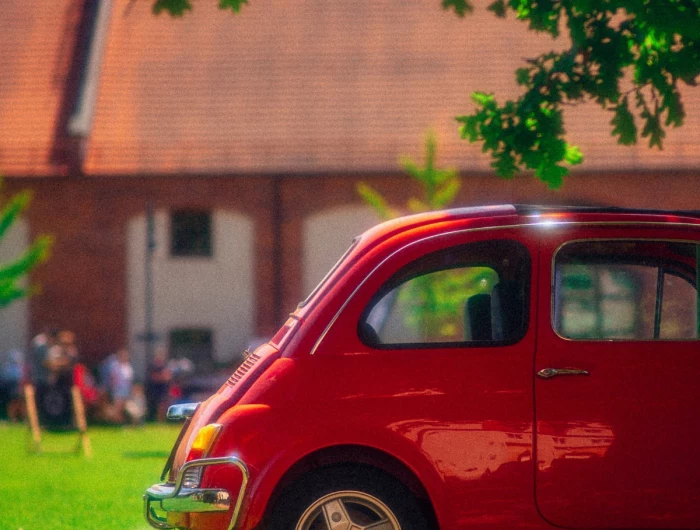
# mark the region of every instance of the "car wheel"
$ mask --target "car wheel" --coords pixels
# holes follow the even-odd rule
[[[269,529],[274,530],[427,530],[426,520],[413,495],[402,483],[373,468],[344,466],[328,468],[310,473],[289,487],[275,505],[271,515]]]

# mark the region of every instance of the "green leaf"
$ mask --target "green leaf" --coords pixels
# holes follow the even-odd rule
[[[685,117],[685,111],[680,98],[680,94],[674,86],[672,90],[664,95],[663,108],[665,108],[667,112],[667,117],[665,123],[668,126],[678,127],[682,125]]]
[[[571,145],[567,143],[565,150],[564,159],[568,164],[573,165],[577,165],[582,163],[583,159],[583,154],[577,146]]]
[[[637,139],[637,129],[634,120],[634,118],[629,109],[628,100],[626,96],[619,105],[615,109],[613,118],[610,124],[613,125],[612,136],[618,136],[618,143],[624,145],[631,145],[636,143]]]
[[[29,295],[29,289],[18,286],[14,283],[10,282],[0,282],[0,308],[3,308],[9,305],[14,301]]]
[[[645,125],[641,133],[642,137],[649,137],[649,146],[650,148],[655,146],[662,150],[662,141],[665,136],[665,131],[662,129],[658,112],[654,114],[647,113]]]
[[[506,14],[506,7],[505,0],[497,0],[490,4],[487,9],[492,12],[498,17],[503,18]]]
[[[431,210],[430,206],[419,199],[412,197],[407,202],[407,207],[410,212],[415,213],[423,213]]]
[[[470,0],[443,0],[442,4],[442,8],[446,10],[453,9],[459,17],[464,17],[467,13],[471,13],[473,11],[473,7],[469,1]]]
[[[0,269],[0,281],[6,281],[10,280],[13,281],[24,275],[37,265],[47,259],[54,239],[50,236],[41,236],[34,241],[21,257],[8,264],[4,264]]]
[[[2,209],[0,213],[0,239],[4,236],[9,228],[28,206],[31,200],[31,192],[27,191],[22,191],[13,196],[9,201]]]
[[[530,68],[520,68],[516,70],[516,80],[519,85],[527,85],[530,80]]]
[[[512,179],[515,175],[518,169],[511,151],[502,151],[494,154],[494,160],[491,164],[499,177],[506,179]]]
[[[484,107],[489,106],[494,104],[495,100],[495,96],[491,93],[477,92],[473,92],[471,95],[473,101],[478,105]]]
[[[219,0],[219,9],[231,9],[235,13],[240,13],[242,6],[248,4],[248,0]]]
[[[357,191],[364,201],[376,211],[381,218],[387,220],[395,217],[395,213],[393,209],[390,208],[387,202],[382,195],[364,182],[359,182],[356,186]]]
[[[431,206],[434,209],[441,209],[452,203],[461,187],[461,182],[459,178],[456,177],[448,182],[435,193]]]
[[[541,180],[546,183],[550,189],[559,189],[562,185],[564,176],[568,175],[568,171],[565,167],[545,161],[536,169],[536,176]]]
[[[406,156],[401,156],[399,159],[399,163],[403,170],[407,173],[413,178],[420,181],[422,171],[413,160]]]
[[[157,15],[164,11],[168,12],[173,17],[180,17],[184,15],[186,11],[190,11],[192,7],[189,0],[156,0],[152,8],[153,14]]]
[[[479,124],[480,122],[476,116],[459,116],[455,119],[462,124],[459,129],[461,138],[466,139],[472,144],[480,139]]]

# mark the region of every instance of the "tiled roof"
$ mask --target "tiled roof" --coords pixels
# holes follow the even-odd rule
[[[93,128],[84,168],[87,174],[176,173],[241,173],[384,171],[396,169],[399,155],[421,156],[423,132],[431,126],[440,134],[440,162],[467,170],[489,170],[489,159],[475,146],[459,139],[454,117],[472,110],[469,94],[476,89],[495,93],[500,97],[518,95],[513,73],[523,59],[563,44],[527,31],[524,23],[496,19],[480,1],[476,13],[463,19],[440,9],[440,1],[362,0],[351,2],[328,0],[253,0],[236,16],[218,9],[216,0],[196,0],[192,11],[181,19],[151,15],[151,0],[114,0]],[[587,159],[582,169],[697,168],[700,162],[700,90],[686,90],[684,103],[689,114],[684,127],[667,135],[664,151],[649,150],[643,142],[633,148],[617,146],[610,134],[610,115],[591,105],[568,109],[569,140],[581,146]],[[0,131],[0,166],[8,161],[6,133]],[[28,53],[22,52],[20,76],[30,76]],[[2,120],[6,124],[7,98],[0,93]],[[25,150],[16,160],[34,159]],[[29,137],[22,146],[27,151],[32,144]],[[33,53],[41,54],[32,40]]]
[[[61,147],[54,142],[57,123],[60,118],[65,84],[70,70],[75,36],[81,13],[81,2],[62,0],[47,2],[43,0],[10,0],[2,3],[0,21],[0,172],[7,174],[36,175],[54,174],[64,172],[60,163],[54,163],[55,151]]]

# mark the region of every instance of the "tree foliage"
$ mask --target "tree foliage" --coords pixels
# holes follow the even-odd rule
[[[53,239],[49,236],[39,236],[32,243],[20,256],[9,262],[0,264],[0,308],[4,307],[16,300],[36,292],[36,287],[27,285],[26,281],[23,281],[27,274],[39,264],[47,259]],[[27,208],[31,200],[31,193],[27,191],[22,191],[3,201],[0,210],[0,241],[4,238],[8,231]]]
[[[571,165],[581,164],[583,156],[578,147],[566,143],[563,110],[565,106],[592,100],[611,113],[612,134],[621,145],[635,144],[640,136],[652,147],[662,148],[666,127],[682,126],[685,114],[679,89],[682,84],[695,86],[700,72],[700,0],[495,0],[487,8],[500,18],[513,14],[533,31],[549,33],[554,39],[565,33],[569,46],[562,51],[546,53],[528,60],[515,72],[516,82],[524,88],[520,98],[499,103],[492,94],[477,92],[471,95],[477,109],[470,114],[457,117],[462,137],[471,142],[480,142],[484,152],[490,153],[494,170],[500,177],[511,178],[519,171],[529,170],[550,187],[559,188]],[[189,0],[155,0],[153,12],[167,11],[174,17],[192,8]],[[474,9],[470,0],[442,0],[442,7],[464,17]],[[220,0],[219,7],[238,12],[248,0]]]
[[[152,7],[153,13],[157,15],[164,11],[175,17],[183,16],[188,11],[192,10],[192,2],[189,0],[155,0]],[[229,9],[233,12],[236,13],[240,12],[244,4],[248,4],[248,0],[219,0],[219,8],[224,10]]]
[[[516,71],[516,79],[525,92],[516,100],[499,104],[492,94],[476,93],[472,96],[477,108],[473,114],[458,117],[462,136],[472,142],[483,142],[483,151],[491,153],[494,168],[500,176],[510,178],[520,169],[534,170],[536,176],[553,188],[559,187],[568,171],[566,166],[582,163],[582,153],[565,141],[563,110],[566,105],[591,100],[612,113],[612,133],[622,145],[635,144],[640,134],[651,146],[661,149],[666,127],[682,125],[685,115],[678,86],[684,84],[694,86],[700,73],[700,0],[539,0],[535,2],[520,0],[497,0],[488,8],[501,18],[512,12],[518,19],[529,23],[529,29],[559,37],[561,31],[568,34],[570,46],[561,52],[550,52],[527,60],[526,65]],[[443,6],[463,16],[472,8],[467,0],[444,0]]]

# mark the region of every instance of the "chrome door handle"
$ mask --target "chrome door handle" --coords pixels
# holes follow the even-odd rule
[[[537,372],[537,376],[543,379],[550,379],[556,376],[569,375],[577,375],[588,376],[591,374],[586,370],[574,368],[545,368]]]

